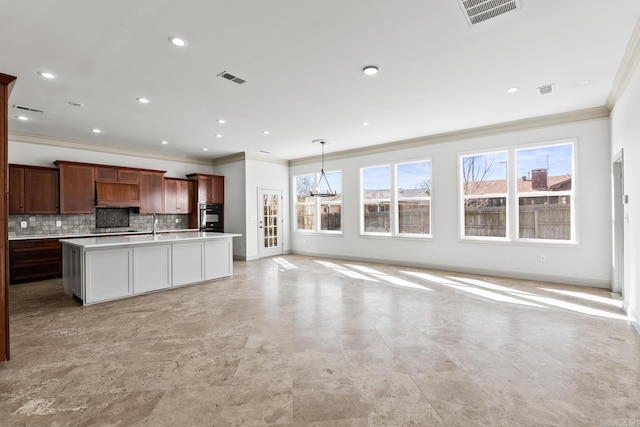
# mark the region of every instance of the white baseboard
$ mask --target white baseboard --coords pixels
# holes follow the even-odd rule
[[[553,275],[529,273],[514,271],[489,269],[428,263],[405,262],[393,260],[373,258],[322,254],[295,250],[292,254],[353,261],[368,262],[428,269],[457,272],[511,278],[516,279],[531,280],[565,284],[610,289],[610,281],[606,280],[588,279]]]
[[[637,333],[640,334],[640,319],[626,300],[623,300],[623,309],[624,311],[627,315],[631,324],[633,325]]]

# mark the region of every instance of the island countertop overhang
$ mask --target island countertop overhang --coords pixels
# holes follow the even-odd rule
[[[100,249],[112,247],[161,244],[192,241],[221,239],[237,237],[241,237],[241,234],[231,233],[199,232],[180,232],[176,233],[159,233],[155,235],[150,234],[140,235],[101,236],[93,237],[66,239],[61,239],[60,243],[66,244],[83,248],[86,250],[93,249]]]

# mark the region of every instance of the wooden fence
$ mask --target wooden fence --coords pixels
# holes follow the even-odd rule
[[[551,205],[527,205],[519,206],[519,238],[527,238],[561,240],[571,240],[571,205],[559,204]],[[465,213],[465,236],[471,236],[506,237],[506,209],[502,207],[487,207],[476,209],[467,209]]]

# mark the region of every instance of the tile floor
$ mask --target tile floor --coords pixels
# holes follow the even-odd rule
[[[617,301],[604,290],[518,280],[296,256],[235,263],[234,278],[86,307],[63,294],[61,279],[11,286],[12,361],[0,365],[0,424],[4,426],[256,426],[264,425],[357,427],[362,426],[640,426],[640,336],[625,319]]]

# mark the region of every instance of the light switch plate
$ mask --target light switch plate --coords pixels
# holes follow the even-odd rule
[[[20,224],[21,228],[27,228],[27,221],[21,221]]]

